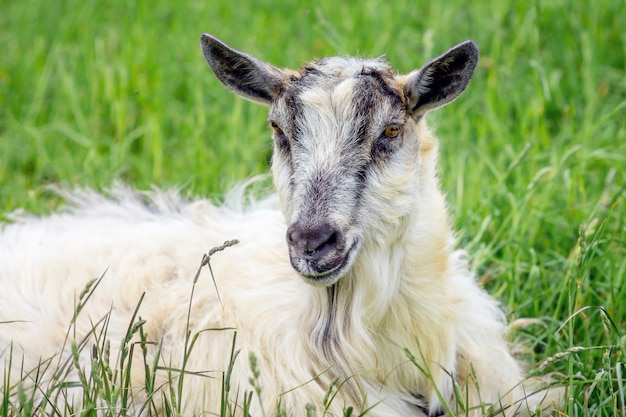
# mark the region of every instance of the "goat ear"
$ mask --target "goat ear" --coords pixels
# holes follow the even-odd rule
[[[479,51],[477,45],[472,41],[465,41],[449,50],[440,56],[430,61],[420,69],[412,72],[405,77],[403,87],[408,112],[415,118],[419,118],[429,111],[443,106],[453,101],[464,91],[472,77],[479,58]]]
[[[206,61],[217,78],[230,90],[248,100],[265,105],[270,105],[280,88],[288,73],[273,66],[232,48],[213,36],[205,33],[201,35],[201,49]]]

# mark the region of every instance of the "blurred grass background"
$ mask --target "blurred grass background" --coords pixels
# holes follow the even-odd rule
[[[103,188],[120,179],[139,188],[181,186],[188,193],[216,198],[231,184],[267,170],[271,149],[265,109],[232,96],[211,75],[199,52],[199,34],[209,31],[233,46],[279,66],[295,67],[312,58],[333,55],[385,56],[400,72],[408,72],[466,38],[475,40],[481,48],[481,62],[470,88],[457,102],[429,116],[442,140],[441,175],[463,244],[470,250],[474,266],[491,292],[501,299],[511,319],[538,316],[545,324],[516,331],[515,337],[530,341],[529,366],[543,372],[556,372],[570,388],[570,399],[563,415],[626,416],[624,364],[626,349],[626,198],[626,3],[622,0],[568,1],[564,0],[411,2],[396,0],[338,3],[334,1],[170,1],[0,0],[0,213],[22,208],[43,214],[62,204],[45,188],[52,183]]]

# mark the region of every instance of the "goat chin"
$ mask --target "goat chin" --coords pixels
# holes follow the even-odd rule
[[[205,200],[187,200],[175,191],[155,190],[143,193],[118,185],[103,195],[89,190],[61,191],[69,203],[66,209],[46,217],[20,215],[0,229],[0,356],[5,374],[44,401],[40,387],[67,382],[67,386],[103,369],[98,358],[122,358],[127,367],[132,399],[129,412],[139,414],[147,407],[157,410],[169,401],[177,401],[183,415],[220,414],[226,386],[230,386],[230,407],[244,407],[244,399],[250,399],[251,415],[303,415],[309,403],[335,417],[351,406],[369,416],[484,415],[528,415],[540,408],[545,414],[562,404],[564,391],[543,389],[544,381],[525,378],[506,341],[508,328],[498,303],[477,284],[461,250],[457,250],[437,172],[437,141],[425,123],[425,112],[451,102],[464,90],[479,59],[476,45],[466,41],[406,76],[396,76],[385,61],[332,57],[308,64],[300,72],[281,70],[235,50],[209,35],[203,35],[202,48],[208,63],[225,86],[245,98],[270,106],[275,148],[272,168],[277,194],[262,200],[245,199],[245,187],[239,187],[221,207]],[[336,257],[325,269],[302,260],[306,256],[322,265],[325,256]],[[64,401],[83,396],[65,393],[54,397]],[[147,373],[155,378],[147,385]]]

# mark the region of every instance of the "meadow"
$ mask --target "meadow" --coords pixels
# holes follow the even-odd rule
[[[20,209],[44,215],[64,204],[49,188],[56,184],[104,189],[119,180],[141,189],[178,186],[187,194],[216,199],[234,183],[267,171],[272,148],[265,109],[232,96],[211,74],[200,53],[199,35],[209,31],[237,48],[281,67],[297,67],[311,58],[333,55],[385,56],[401,72],[409,72],[464,39],[474,39],[481,48],[481,63],[467,92],[455,103],[428,116],[441,140],[440,174],[460,238],[470,254],[472,265],[489,291],[501,301],[511,322],[527,324],[512,330],[512,340],[528,347],[522,353],[531,373],[551,375],[570,390],[562,416],[626,416],[626,78],[626,3],[622,0],[569,1],[565,0],[412,2],[397,0],[339,3],[330,0],[293,2],[280,0],[234,1],[216,0],[176,2],[162,1],[0,0],[0,220],[9,221],[8,213]],[[0,415],[28,414],[9,387],[1,385]],[[38,415],[55,415],[55,410],[41,410]]]

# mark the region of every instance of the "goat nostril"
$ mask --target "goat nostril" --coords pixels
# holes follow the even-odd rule
[[[317,241],[312,242],[312,245],[306,249],[305,248],[304,254],[307,256],[312,256],[318,253],[323,253],[329,250],[334,249],[337,245],[337,233],[333,232],[326,240],[321,239]]]
[[[337,232],[335,232],[333,231],[326,241],[323,244],[323,246],[326,246],[333,247],[337,245],[337,240],[338,242],[337,236]]]
[[[292,245],[296,245],[297,247],[297,243],[300,239],[300,234],[297,229],[292,226],[288,229],[287,235],[287,239],[289,244]]]

